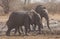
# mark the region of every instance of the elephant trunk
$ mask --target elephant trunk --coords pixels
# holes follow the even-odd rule
[[[46,19],[47,23],[47,27],[51,30],[49,26],[49,17],[47,15]]]
[[[47,19],[47,25],[50,30],[51,30],[49,26],[49,19]]]

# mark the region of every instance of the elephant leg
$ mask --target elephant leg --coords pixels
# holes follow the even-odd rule
[[[18,31],[19,35],[21,35],[20,28],[21,27],[18,27]]]
[[[39,23],[38,21],[38,25],[41,26],[39,27],[43,29],[43,23],[42,25],[43,16],[41,16],[41,19]]]
[[[18,33],[17,32],[18,30],[19,35],[21,35],[20,30],[18,25],[16,28],[15,26],[15,30],[14,34]]]
[[[39,30],[38,34],[41,34],[41,29],[39,25],[38,28],[38,32]]]
[[[28,16],[25,20],[24,27],[25,25],[25,35],[29,35],[27,34],[28,32],[28,27],[30,26],[30,22],[29,24],[30,20],[29,21]],[[27,21],[26,22],[26,20],[27,20]]]
[[[41,15],[41,20],[42,22],[42,18],[43,18]]]
[[[33,27],[34,31],[36,30],[36,25],[35,23]]]
[[[43,25],[42,22],[39,22],[37,23],[38,27],[39,34],[41,34],[41,29]]]
[[[25,25],[25,35],[29,35],[26,33],[28,33],[28,29],[29,25],[27,22]]]
[[[14,28],[8,28],[7,32],[6,33],[7,36],[10,36],[10,31]]]
[[[41,34],[41,29],[38,25],[38,32],[39,30],[38,34]]]
[[[43,17],[41,15],[41,22],[40,23],[42,24]],[[43,26],[40,27],[43,28]]]
[[[25,33],[24,31],[25,35],[27,35],[27,29],[25,25]]]
[[[21,25],[20,28],[23,33],[23,29]]]
[[[15,28],[14,36],[17,32],[17,28]]]
[[[31,30],[30,25],[28,28],[28,34]]]

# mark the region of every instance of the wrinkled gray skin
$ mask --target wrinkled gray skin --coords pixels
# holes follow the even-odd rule
[[[10,35],[10,31],[15,28],[15,30],[19,32],[20,35],[20,32],[19,27],[22,27],[24,24],[25,28],[25,35],[27,35],[27,28],[30,26],[29,23],[30,25],[29,20],[30,19],[28,15],[29,14],[25,14],[28,12],[13,12],[10,16],[6,24],[7,24],[8,29],[6,33],[7,37],[8,36]]]
[[[34,11],[36,10],[33,10],[31,11],[32,15],[31,16],[32,18],[30,22],[31,25],[35,24],[34,25],[33,29],[34,27],[34,31],[36,26],[37,25],[38,25],[38,29],[39,33],[38,31],[39,35],[42,27],[43,29],[42,21],[41,23],[41,18],[39,14]],[[30,27],[29,26],[29,28],[30,28]]]
[[[46,19],[48,28],[51,30],[49,26],[49,17],[47,13],[44,9],[47,9],[41,5],[38,5],[35,9],[36,12],[40,14],[41,18],[41,22],[43,17]]]
[[[29,10],[28,14],[30,18],[29,18],[29,26],[30,24],[33,25],[34,23],[35,27],[36,27],[36,25],[38,25],[38,30],[39,32],[38,33],[40,34],[41,29],[44,26],[42,24],[40,15],[37,14],[35,11],[32,11],[30,12]],[[30,26],[28,27],[29,31],[28,32],[30,32],[31,31]],[[15,29],[15,34],[17,32]],[[17,29],[17,30],[19,30]],[[34,28],[35,29],[35,28]],[[19,32],[19,31],[18,32]]]
[[[26,12],[24,13],[24,12],[14,12],[10,15],[9,19],[6,24],[7,24],[8,28],[7,32],[6,32],[6,35],[10,35],[10,32],[12,29],[15,28],[15,34],[18,30],[19,34],[21,34],[19,28],[21,28],[23,24],[25,26],[25,33],[27,35],[28,28],[30,30],[30,24],[32,24],[33,25],[34,24],[34,25],[38,25],[38,29],[40,34],[41,29],[43,27],[40,16],[37,14],[33,12],[30,12],[30,13],[29,12]],[[29,13],[28,15],[27,13]],[[31,15],[30,13],[32,13]],[[31,16],[31,17],[30,17]]]

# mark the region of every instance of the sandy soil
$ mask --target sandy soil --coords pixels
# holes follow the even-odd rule
[[[60,14],[56,14],[52,15],[54,14],[49,14],[49,18],[52,19],[56,20],[60,20]]]
[[[37,36],[0,36],[0,39],[60,39],[60,35],[39,35]]]

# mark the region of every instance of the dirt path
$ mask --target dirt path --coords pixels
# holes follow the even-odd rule
[[[60,39],[60,35],[39,35],[37,36],[0,36],[0,39]]]

